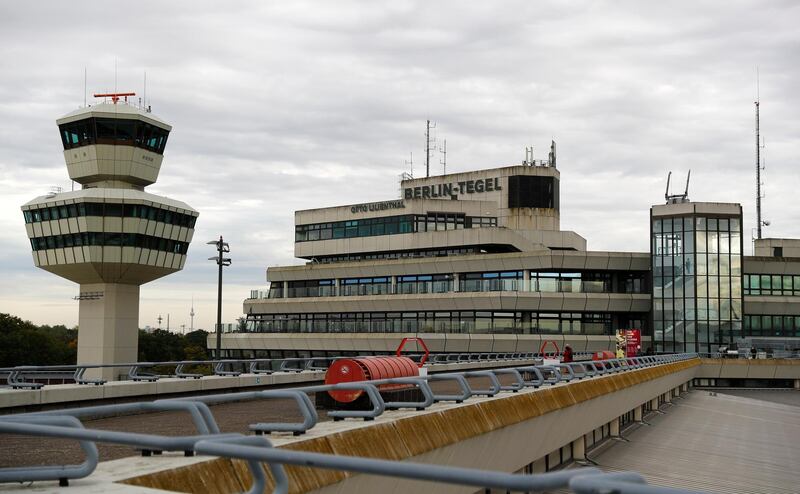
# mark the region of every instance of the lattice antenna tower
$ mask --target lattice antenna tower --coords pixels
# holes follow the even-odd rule
[[[764,196],[762,189],[763,184],[761,174],[765,167],[762,165],[761,152],[765,145],[760,134],[760,90],[759,71],[757,66],[757,97],[754,103],[755,107],[755,133],[756,155],[756,203],[757,225],[756,230],[757,232],[756,239],[762,239],[762,226],[767,226],[771,223],[766,220],[762,220],[762,208],[761,201]]]
[[[425,135],[426,139],[426,144],[425,148],[426,152],[426,177],[430,177],[430,169],[431,145],[433,142],[433,149],[435,152],[436,146],[436,140],[435,136],[431,139],[430,130],[436,128],[436,122],[432,123],[429,119],[426,122],[426,131]]]
[[[440,158],[440,163],[443,167],[443,175],[446,175],[447,157],[447,152],[446,139],[443,140],[443,146],[441,150],[440,148],[440,153],[442,156],[441,160]]]

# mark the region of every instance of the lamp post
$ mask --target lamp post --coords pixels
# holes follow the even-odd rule
[[[222,280],[223,266],[231,266],[231,258],[223,258],[223,254],[230,252],[229,244],[224,242],[221,235],[218,241],[210,241],[206,243],[209,245],[215,245],[217,249],[218,255],[208,259],[216,262],[218,266],[218,293],[217,308],[216,337],[216,359],[220,361],[221,355],[221,337],[222,325],[221,321],[222,311]]]

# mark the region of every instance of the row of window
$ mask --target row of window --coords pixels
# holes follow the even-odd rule
[[[472,217],[461,214],[441,213],[429,213],[425,215],[407,215],[391,216],[325,223],[296,225],[295,242],[315,241],[319,240],[352,238],[422,232],[429,231],[441,231],[472,228],[497,226],[497,218],[483,217]]]
[[[315,257],[311,262],[324,264],[331,263],[361,261],[367,260],[390,259],[422,258],[429,257],[445,257],[449,256],[478,254],[487,252],[479,247],[462,247],[464,248],[442,249],[425,249],[405,251],[398,251],[355,254],[347,254],[328,256]]]
[[[745,336],[761,336],[800,337],[800,315],[749,315],[744,317],[744,324]]]
[[[84,246],[109,246],[136,247],[185,255],[188,249],[188,243],[164,238],[132,233],[91,232],[39,237],[30,239],[33,251]]]
[[[737,218],[676,217],[677,218],[665,218],[653,220],[653,233],[662,233],[700,231],[740,232],[740,220]]]
[[[366,333],[414,333],[418,332],[443,333],[572,334],[612,335],[614,331],[611,313],[557,313],[456,311],[452,312],[408,312],[289,314],[263,314],[251,315],[247,322],[247,332]]]
[[[800,296],[800,276],[796,275],[749,274],[743,277],[744,291],[744,295],[772,295],[795,296]]]
[[[148,150],[162,155],[170,132],[145,122],[133,119],[119,119],[94,117],[78,121],[59,125],[61,139],[65,150],[95,144],[129,145]]]
[[[145,219],[190,228],[194,228],[197,217],[189,214],[185,214],[154,206],[135,204],[81,202],[80,203],[34,209],[23,211],[25,222],[30,223],[88,216],[109,217],[124,217]]]
[[[351,278],[340,279],[339,296],[430,293],[445,293],[454,291],[454,277],[450,274],[398,276],[393,289],[391,277]],[[580,273],[530,272],[529,291],[555,293],[614,293],[611,273],[589,272]],[[460,292],[520,291],[524,290],[523,271],[504,271],[498,272],[464,273],[460,275],[458,287]],[[295,281],[288,282],[288,297],[313,297],[336,296],[337,292],[333,279],[323,280]],[[624,273],[615,292],[624,293],[645,293],[645,273]],[[268,298],[284,298],[283,284],[279,282],[271,284]]]

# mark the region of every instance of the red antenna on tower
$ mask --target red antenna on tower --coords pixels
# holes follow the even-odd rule
[[[97,98],[102,97],[110,97],[115,105],[119,101],[120,97],[124,97],[124,101],[128,103],[128,97],[137,95],[133,92],[129,92],[127,93],[114,93],[94,94],[93,96]]]

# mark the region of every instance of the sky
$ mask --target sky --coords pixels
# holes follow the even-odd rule
[[[534,146],[535,159],[546,159],[550,139],[557,141],[561,186],[561,228],[584,235],[591,250],[647,251],[649,206],[662,203],[668,171],[678,193],[691,169],[690,199],[697,201],[739,202],[744,206],[745,235],[755,227],[755,98],[760,96],[764,193],[763,206],[766,237],[800,237],[800,206],[794,198],[800,186],[800,4],[792,1],[535,1],[469,2],[457,1],[215,2],[197,0],[166,2],[0,2],[0,231],[0,309],[39,324],[78,324],[77,285],[34,267],[20,206],[56,186],[70,188],[55,120],[84,104],[84,69],[88,94],[117,90],[143,93],[146,72],[146,98],[154,114],[173,125],[158,182],[145,190],[186,202],[201,212],[184,270],[141,287],[140,326],[158,326],[157,316],[170,317],[171,330],[190,329],[189,309],[194,300],[196,328],[212,329],[216,315],[216,265],[206,259],[215,253],[205,242],[221,235],[231,244],[232,267],[225,269],[223,321],[234,323],[250,290],[266,287],[266,266],[303,263],[293,257],[293,210],[394,199],[412,152],[415,177],[424,173],[425,120],[434,121],[436,144],[447,140],[447,170],[452,173],[521,163],[527,146]],[[439,149],[432,158],[432,173],[441,174]]]

